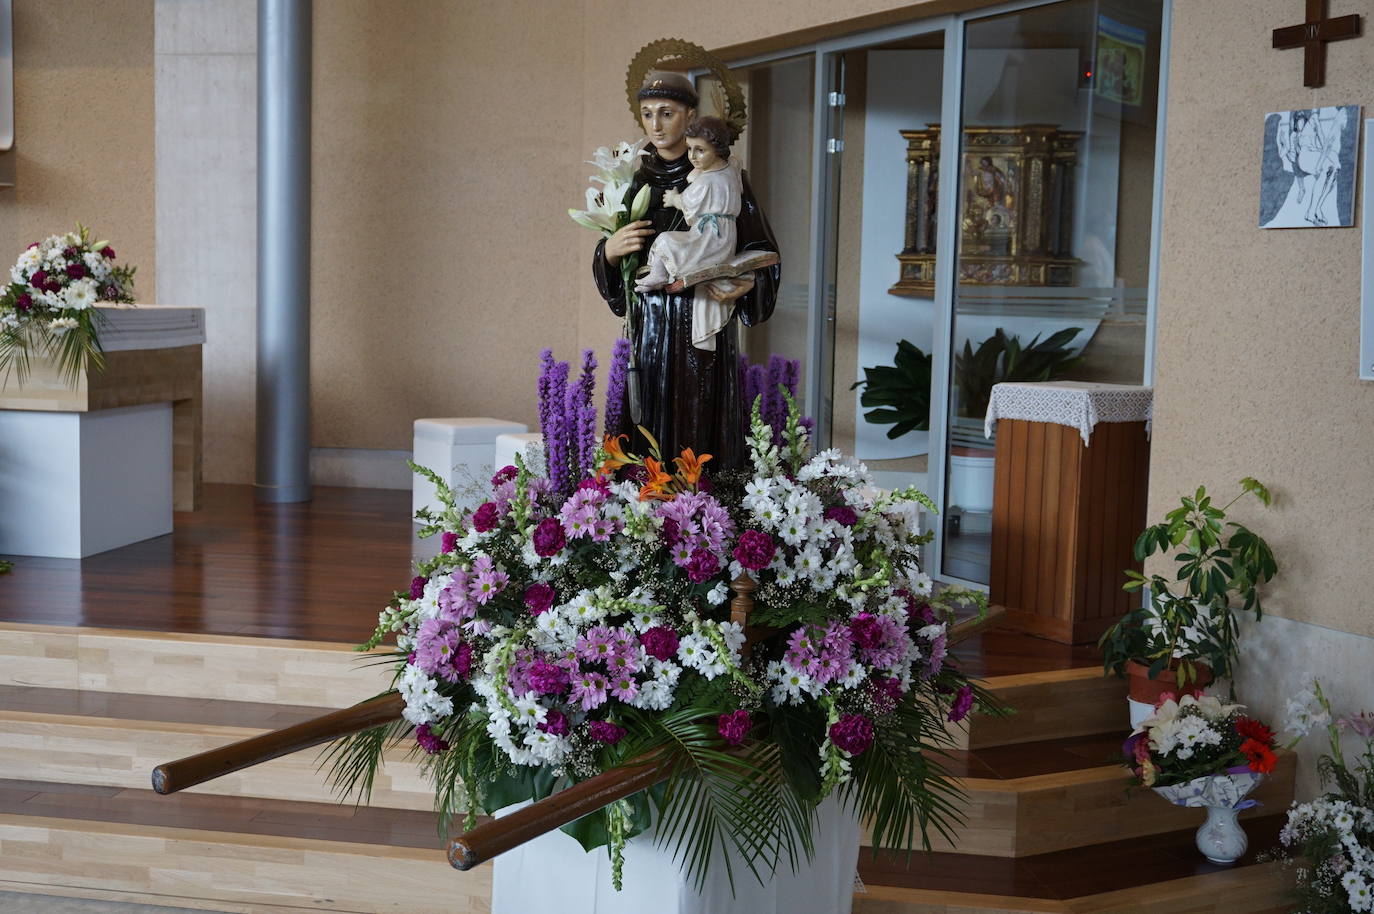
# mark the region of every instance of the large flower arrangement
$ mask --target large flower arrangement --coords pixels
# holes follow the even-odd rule
[[[1243,705],[1226,703],[1213,696],[1186,693],[1179,698],[1167,697],[1127,740],[1124,747],[1125,760],[1141,786],[1164,788],[1188,783],[1200,778],[1230,774],[1268,774],[1276,764],[1274,731],[1258,720],[1245,714]]]
[[[875,844],[903,849],[958,824],[958,791],[940,765],[940,752],[952,745],[946,722],[961,720],[981,696],[947,656],[947,624],[956,606],[981,606],[980,595],[954,590],[936,595],[919,562],[918,510],[932,504],[916,489],[887,493],[873,489],[863,465],[832,450],[813,455],[795,404],[789,401],[780,444],[755,405],[750,436],[751,472],[710,474],[707,454],[627,454],[618,438],[587,448],[588,380],[567,384],[567,368],[546,359],[540,398],[576,441],[548,441],[550,475],[536,475],[522,464],[497,471],[487,500],[469,515],[445,509],[424,532],[442,535],[442,550],[383,614],[369,648],[396,637],[396,685],[405,698],[405,721],[335,744],[333,775],[341,788],[367,790],[385,744],[412,735],[427,755],[442,822],[528,800],[634,760],[656,757],[671,766],[667,782],[564,827],[587,847],[609,846],[617,885],[624,842],[657,820],[657,837],[699,881],[716,845],[763,878],[785,862],[794,866],[811,848],[811,810],[835,791],[871,820]],[[750,633],[728,619],[731,583],[747,575],[758,585]]]
[[[11,281],[0,296],[0,378],[14,371],[21,383],[28,374],[31,353],[53,358],[62,376],[72,384],[87,366],[100,367],[104,362],[97,334],[99,314],[94,307],[98,301],[132,303],[134,267],[115,264],[116,254],[106,241],[92,241],[88,229],[79,225],[77,231],[53,236],[29,245],[9,272]]]
[[[1289,703],[1289,728],[1298,740],[1313,728],[1325,728],[1330,750],[1320,758],[1318,769],[1323,784],[1333,788],[1317,799],[1291,806],[1280,840],[1295,870],[1299,909],[1306,914],[1342,914],[1374,911],[1374,715],[1367,711],[1337,719],[1317,680],[1311,680]],[[1346,731],[1364,745],[1353,764],[1347,762],[1341,738]]]

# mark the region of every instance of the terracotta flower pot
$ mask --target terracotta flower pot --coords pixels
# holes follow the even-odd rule
[[[1153,680],[1148,675],[1149,667],[1132,660],[1127,662],[1126,671],[1129,678],[1129,696],[1132,700],[1153,706],[1158,702],[1160,696],[1166,692],[1178,693],[1178,684],[1176,670],[1171,668],[1162,670]],[[1201,688],[1213,682],[1212,670],[1205,664],[1198,663],[1196,667],[1197,678],[1189,681],[1188,688]]]

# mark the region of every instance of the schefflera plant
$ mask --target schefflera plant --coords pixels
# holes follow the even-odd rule
[[[1172,581],[1158,573],[1146,575],[1128,568],[1125,591],[1138,592],[1148,588],[1149,602],[1127,614],[1103,634],[1099,645],[1103,652],[1105,670],[1121,675],[1131,659],[1148,667],[1150,679],[1167,669],[1175,670],[1181,689],[1198,680],[1200,664],[1206,664],[1217,678],[1232,676],[1238,651],[1237,611],[1263,614],[1260,590],[1279,570],[1271,548],[1263,538],[1241,523],[1227,520],[1227,510],[1249,494],[1268,507],[1274,502],[1269,489],[1251,476],[1239,481],[1241,492],[1220,508],[1202,485],[1166,515],[1164,520],[1145,529],[1134,544],[1134,558],[1142,562],[1159,552],[1177,563]]]

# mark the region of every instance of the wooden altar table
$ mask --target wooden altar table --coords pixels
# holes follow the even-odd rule
[[[35,359],[22,388],[12,374],[0,390],[0,409],[79,413],[167,402],[172,403],[172,431],[173,503],[175,511],[191,511],[199,508],[202,464],[202,345],[205,339],[204,309],[195,307],[144,305],[132,307],[98,305],[107,319],[100,336],[106,363],[102,371],[85,373],[74,388],[65,383],[51,364]]]

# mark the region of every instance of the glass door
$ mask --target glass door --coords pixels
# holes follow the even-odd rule
[[[987,584],[989,576],[995,438],[983,430],[991,385],[1003,381],[1072,380],[1140,384],[1144,379],[1153,216],[1162,0],[1065,0],[965,21],[956,155],[951,160],[958,188],[951,218],[958,263],[940,265],[954,272],[944,429],[944,513],[939,552],[940,577]]]

